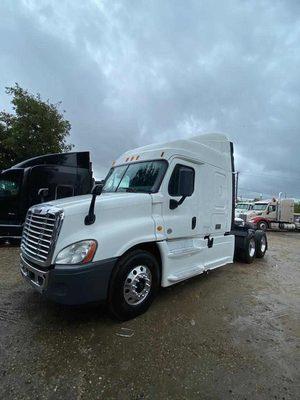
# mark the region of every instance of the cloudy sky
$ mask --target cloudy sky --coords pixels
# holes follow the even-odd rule
[[[85,0],[54,1],[32,0],[0,0],[0,107],[9,110],[9,98],[5,95],[4,88],[17,82],[23,87],[53,102],[61,100],[72,125],[71,141],[78,150],[91,150],[96,174],[99,178],[118,155],[127,149],[153,142],[186,137],[209,131],[225,132],[235,142],[237,168],[240,172],[240,195],[251,196],[261,193],[266,197],[284,192],[289,196],[300,197],[300,1],[208,0]]]

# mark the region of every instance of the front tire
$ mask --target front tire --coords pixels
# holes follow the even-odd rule
[[[260,221],[259,223],[258,221],[257,228],[258,230],[267,231],[268,227],[268,223],[265,221]]]
[[[108,306],[110,311],[118,320],[125,321],[133,318],[145,312],[150,306],[157,294],[160,284],[160,272],[159,265],[155,257],[149,252],[142,250],[134,250],[121,258],[117,265],[112,277],[109,293],[108,302]]]

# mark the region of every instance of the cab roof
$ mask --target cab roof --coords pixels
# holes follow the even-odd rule
[[[119,165],[145,160],[162,159],[169,160],[174,157],[176,157],[201,163],[206,163],[228,169],[231,169],[231,159],[230,140],[223,134],[215,133],[211,133],[184,139],[177,140],[144,146],[126,152],[116,160],[115,165]]]

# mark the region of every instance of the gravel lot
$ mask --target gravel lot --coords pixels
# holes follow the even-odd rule
[[[300,233],[269,233],[269,250],[265,258],[250,265],[235,263],[167,289],[163,289],[155,302],[147,313],[132,321],[119,323],[109,318],[100,306],[68,307],[59,306],[45,300],[21,279],[18,269],[18,247],[0,247],[0,399],[226,399],[300,399],[299,377],[300,289]]]

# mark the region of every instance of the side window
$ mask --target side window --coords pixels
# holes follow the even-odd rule
[[[276,206],[274,205],[269,205],[268,210],[270,212],[275,212],[276,210]]]
[[[64,198],[67,197],[72,197],[74,194],[74,187],[70,185],[58,185],[56,188],[56,193],[55,198],[58,199]]]
[[[193,175],[193,187],[192,192],[194,191],[195,171],[193,168],[180,164],[177,164],[174,169],[171,176],[168,187],[168,191],[170,196],[180,196],[179,190],[180,186],[180,172],[185,170],[192,171]]]

